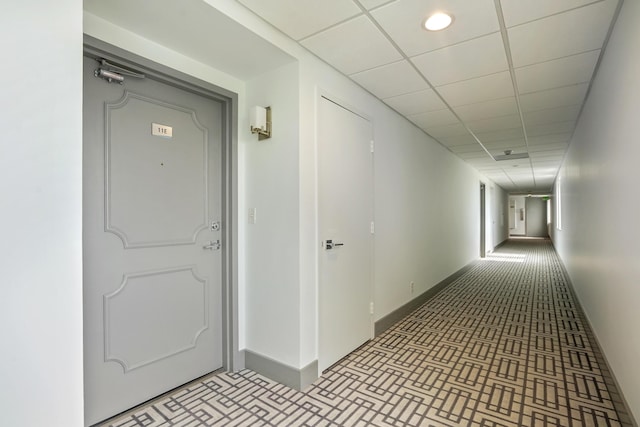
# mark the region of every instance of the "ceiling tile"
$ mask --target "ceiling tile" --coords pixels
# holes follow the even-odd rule
[[[475,154],[469,154],[466,158],[467,161],[471,161],[479,167],[486,168],[491,168],[495,169],[498,163],[485,151],[485,155]]]
[[[551,123],[571,121],[571,120],[575,121],[577,118],[580,110],[580,106],[564,106],[566,107],[561,107],[524,113],[524,120],[526,128],[533,126]]]
[[[479,163],[482,161],[491,162],[493,161],[489,155],[483,150],[480,152],[468,152],[456,153],[459,157],[466,161],[471,160],[476,161],[474,162]]]
[[[508,129],[522,129],[522,124],[519,115],[509,115],[507,116],[503,116],[484,119],[473,121],[465,122],[470,129],[475,133],[480,133],[484,132]]]
[[[505,171],[509,177],[517,186],[521,188],[526,189],[533,187],[533,174],[530,168],[525,165],[518,165],[518,167],[505,168]]]
[[[524,133],[521,127],[518,128],[487,132],[480,132],[475,134],[483,143],[491,141],[520,140],[524,142]]]
[[[571,132],[548,134],[541,136],[528,135],[528,142],[530,146],[535,145],[547,144],[558,143],[567,143],[570,141],[572,134],[572,130]]]
[[[351,74],[401,60],[402,56],[372,23],[366,16],[361,16],[314,35],[302,41],[301,44],[312,52],[344,73]]]
[[[410,115],[443,109],[447,107],[432,89],[428,89],[420,91],[397,96],[384,99],[384,102],[403,115]]]
[[[469,133],[463,125],[459,124],[452,124],[454,125],[437,126],[426,128],[422,128],[430,135],[435,138],[457,136],[465,135]]]
[[[397,0],[359,0],[360,3],[368,10],[370,10],[376,8],[385,4],[391,3]]]
[[[611,2],[601,2],[592,5],[549,17],[512,28],[508,30],[509,40],[514,67],[520,67],[588,51],[602,48],[606,36],[609,28],[616,4]]]
[[[407,61],[400,61],[395,63],[382,66],[374,69],[351,75],[352,79],[381,99],[422,90],[428,89],[428,85],[424,80]]]
[[[482,153],[486,155],[487,155],[486,151],[478,144],[475,143],[471,144],[457,145],[450,147],[451,151],[455,153]]]
[[[454,110],[462,120],[469,121],[509,115],[518,114],[517,106],[515,96],[483,102],[452,107]]]
[[[437,86],[491,74],[509,69],[500,32],[498,32],[433,51],[411,58],[412,61],[433,86]]]
[[[558,170],[556,166],[553,166],[545,167],[534,164],[536,179],[541,179],[553,177],[556,175]]]
[[[444,109],[442,110],[434,111],[410,116],[406,117],[418,126],[422,128],[426,128],[436,126],[459,123],[459,121],[452,112],[448,109]]]
[[[588,82],[579,84],[552,89],[520,95],[520,105],[523,112],[528,112],[564,106],[581,105],[584,101],[589,86]]]
[[[513,87],[510,74],[507,70],[499,73],[464,81],[438,87],[436,89],[451,106],[456,106],[475,103],[513,96],[514,96]]]
[[[540,161],[532,160],[535,166],[547,169],[557,168],[561,165],[562,161],[562,159],[557,159],[559,160],[546,160]]]
[[[570,121],[566,122],[562,122],[549,124],[538,125],[527,127],[527,136],[541,136],[561,133],[572,132],[576,125],[575,121]]]
[[[594,3],[594,0],[537,0],[533,1],[513,0],[501,0],[502,9],[506,25],[509,27],[526,22],[562,12],[585,5],[590,3]],[[608,0],[611,1],[616,2],[616,0]]]
[[[504,154],[504,150],[510,149],[518,153],[526,151],[526,144],[524,139],[520,140],[509,140],[495,141],[483,142],[486,148],[491,151],[496,151],[497,154]]]
[[[491,165],[487,165],[482,167],[481,170],[485,175],[492,176],[498,176],[502,178],[506,178],[506,177],[502,168],[498,166],[496,166],[497,162],[493,162],[493,164]]]
[[[372,16],[395,41],[404,52],[409,57],[491,33],[499,31],[499,25],[493,0],[401,0],[372,11]],[[452,25],[444,31],[432,32],[423,29],[422,23],[432,13],[441,10],[447,11],[455,17]]]
[[[534,153],[530,153],[530,158],[534,161],[561,161],[564,155],[565,150],[554,150],[552,151],[538,152]]]
[[[572,56],[515,69],[518,89],[521,94],[570,85],[580,83],[589,82],[591,78],[599,56],[600,51],[593,51]]]
[[[539,144],[533,145],[529,144],[528,149],[529,153],[531,154],[539,152],[550,151],[560,150],[565,151],[569,144],[565,142],[558,142],[560,143]]]
[[[444,146],[451,147],[461,145],[467,145],[478,144],[476,140],[472,135],[467,132],[467,133],[461,135],[447,136],[440,137],[439,140]]]
[[[521,160],[499,161],[500,165],[503,166],[505,172],[515,183],[519,180],[527,179],[531,180],[533,177],[532,171],[528,159]]]
[[[295,40],[299,40],[361,13],[360,9],[354,2],[341,0],[325,0],[321,1],[313,0],[238,0],[244,5],[250,9],[257,15],[273,25]]]

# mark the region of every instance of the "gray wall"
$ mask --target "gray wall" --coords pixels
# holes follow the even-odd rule
[[[640,221],[640,200],[638,196],[640,145],[639,140],[640,96],[640,1],[624,1],[620,14],[561,169],[562,230],[553,229],[552,238],[557,249],[568,270],[580,301],[636,419],[640,416],[640,370],[637,365],[640,352],[640,336],[636,329],[640,322]]]
[[[528,197],[525,199],[526,221],[526,236],[531,237],[548,237],[546,213],[546,202],[540,198],[536,197]]]

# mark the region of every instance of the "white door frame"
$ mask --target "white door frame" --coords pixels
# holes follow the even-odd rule
[[[224,370],[239,370],[244,368],[244,363],[239,350],[238,309],[238,225],[234,215],[238,210],[238,146],[237,139],[238,95],[235,93],[132,53],[92,37],[84,35],[84,54],[109,59],[121,65],[136,69],[157,80],[200,95],[220,103],[222,111],[222,136],[221,147],[222,161],[221,222],[223,226],[221,231],[222,251],[222,343],[223,349],[222,361]]]
[[[373,121],[369,116],[330,92],[316,86],[315,107],[315,177],[316,225],[315,230],[316,258],[316,338],[317,360],[320,360],[320,330],[322,318],[322,310],[320,294],[320,276],[321,258],[323,255],[323,251],[320,247],[320,243],[323,238],[320,234],[319,199],[319,148],[320,104],[323,98],[334,103],[338,106],[347,110],[371,123],[372,129],[372,139],[375,140]],[[371,281],[369,289],[369,300],[371,305],[374,305],[375,261],[375,231],[370,242],[371,269],[370,274]],[[373,201],[371,221],[375,222],[375,195],[374,180],[372,180],[370,189]],[[375,306],[374,310],[370,317],[370,339],[375,338]],[[375,169],[374,154],[371,158],[372,172],[372,178],[375,178]],[[318,377],[322,375],[322,371],[318,370]]]

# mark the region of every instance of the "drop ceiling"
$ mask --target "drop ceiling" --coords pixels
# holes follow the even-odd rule
[[[618,9],[618,0],[286,0],[237,0],[242,4],[360,85],[419,127],[445,147],[510,192],[546,192],[550,190],[565,153]],[[453,24],[445,30],[430,33],[420,26],[425,18],[435,11],[445,11],[454,16]],[[495,156],[504,155],[505,150],[529,155],[524,159],[496,161]]]

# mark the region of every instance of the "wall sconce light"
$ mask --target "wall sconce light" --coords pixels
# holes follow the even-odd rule
[[[272,135],[272,130],[271,107],[264,107],[256,106],[251,108],[250,113],[250,128],[252,133],[257,133],[259,141],[270,138]]]

